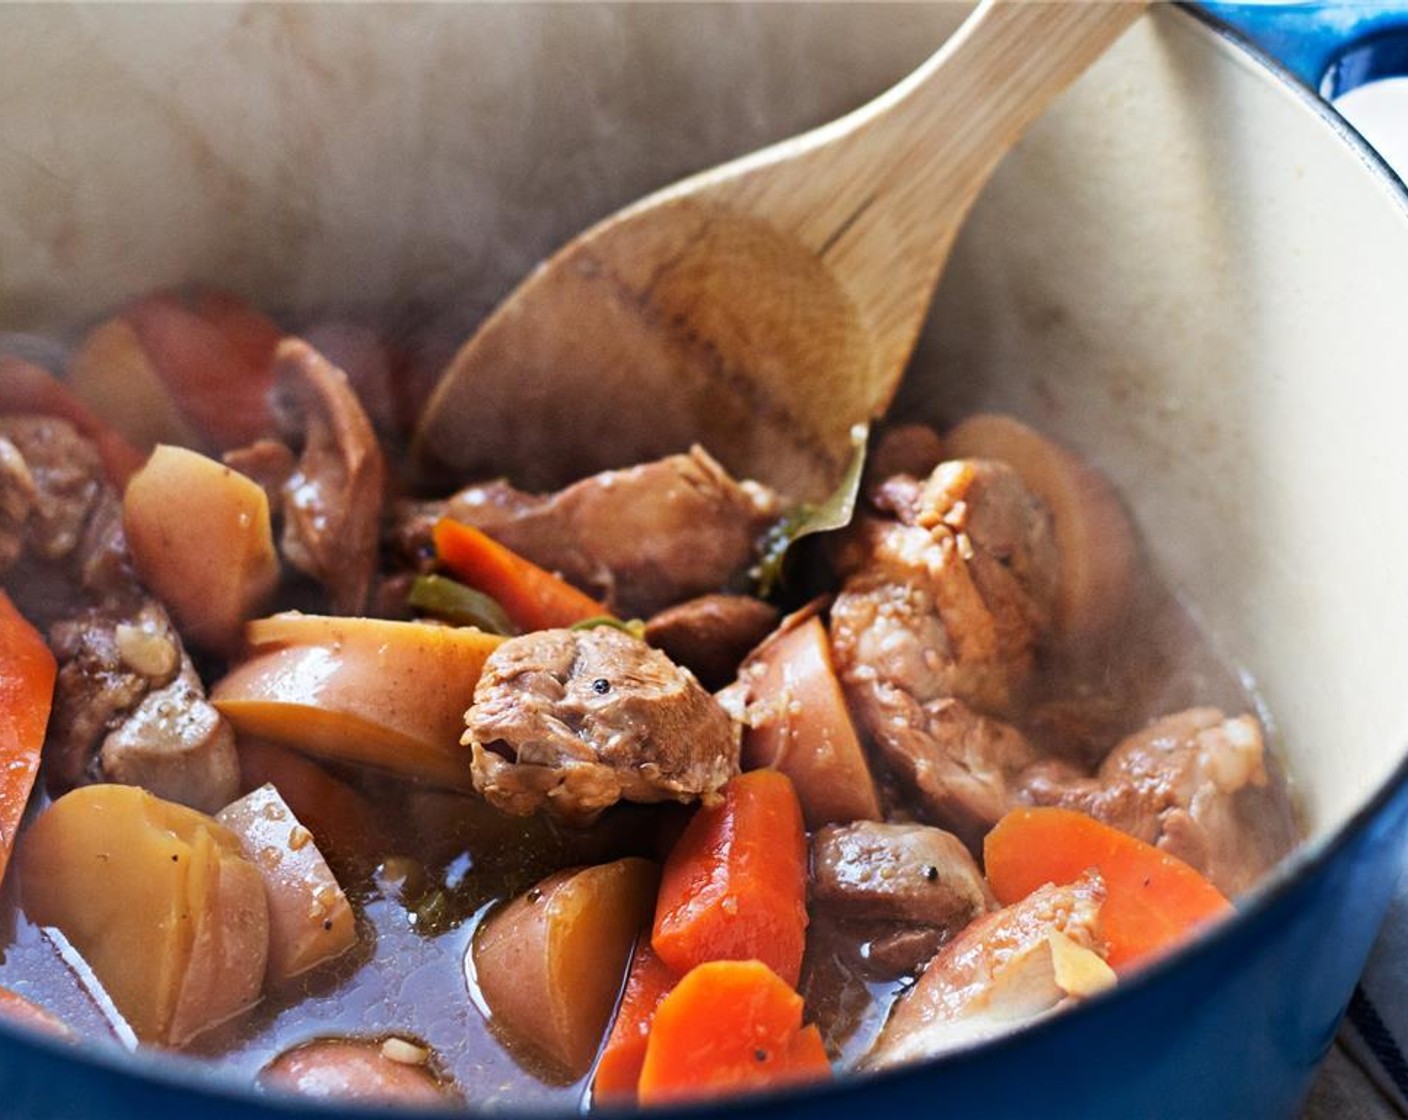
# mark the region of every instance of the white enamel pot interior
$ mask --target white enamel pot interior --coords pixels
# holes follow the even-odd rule
[[[945,275],[905,396],[939,418],[987,407],[1015,411],[1081,450],[1112,477],[1130,505],[1153,563],[1191,604],[1221,650],[1254,680],[1303,805],[1311,842],[1269,888],[1302,873],[1392,778],[1408,738],[1408,585],[1399,568],[1407,552],[1408,406],[1408,209],[1400,186],[1301,92],[1186,12],[1161,5],[1142,21],[1029,133],[980,198]],[[334,304],[435,304],[446,334],[462,335],[546,252],[589,222],[660,184],[849,110],[909,71],[962,19],[963,6],[217,6],[92,6],[0,8],[0,330],[47,333],[90,321],[121,300],[159,286],[199,280],[234,288],[258,305],[298,312]]]

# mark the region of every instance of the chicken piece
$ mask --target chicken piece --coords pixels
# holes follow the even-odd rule
[[[539,631],[505,642],[487,659],[466,718],[464,742],[472,748],[473,785],[492,803],[512,814],[526,815],[545,806],[571,822],[586,823],[615,801],[689,801],[713,795],[738,770],[739,736],[729,716],[691,674],[639,640],[613,627]]]
[[[744,658],[777,627],[781,613],[769,604],[751,596],[723,594],[708,594],[670,607],[651,617],[646,623],[645,638],[649,644],[663,651],[673,661],[690,669],[707,689],[721,689],[734,679]]]
[[[1253,886],[1295,843],[1294,819],[1284,782],[1266,750],[1259,724],[1250,714],[1228,719],[1218,709],[1196,708],[1167,716],[1122,741],[1106,758],[1094,777],[1087,777],[1070,765],[1054,761],[1034,767],[1022,776],[1017,798],[1033,805],[1054,805],[1080,810],[1176,856],[1206,875],[1225,894],[1233,896]]]
[[[363,612],[376,568],[385,477],[385,463],[374,431],[345,375],[302,340],[285,339],[275,353],[280,412],[292,417],[293,425],[303,433],[302,450],[295,469],[283,484],[280,505],[285,519],[281,545],[286,560],[327,587],[335,614],[356,615]]]
[[[22,552],[42,567],[56,568],[79,587],[100,600],[131,598],[137,589],[123,533],[121,503],[108,479],[96,447],[67,421],[44,416],[0,416],[0,440],[10,445],[24,465],[32,490],[16,557]],[[15,487],[24,484],[11,481],[5,485],[7,494],[16,494]]]
[[[105,737],[98,754],[99,768],[105,780],[144,788],[160,797],[213,815],[238,794],[239,768],[233,729],[206,699],[204,688],[188,656],[182,655],[180,672],[169,685],[148,693]]]
[[[154,601],[144,600],[134,609],[90,608],[54,626],[49,638],[60,665],[46,747],[46,773],[52,790],[59,791],[90,782],[107,780],[144,786],[163,797],[212,813],[235,796],[238,784],[238,765],[231,728],[205,700],[203,687],[165,611]]]
[[[943,949],[909,991],[895,1005],[885,1027],[863,1063],[870,1068],[884,1068],[932,1056],[958,1046],[996,1035],[1113,986],[1116,977],[1104,961],[1099,915],[1106,891],[1099,874],[1091,871],[1069,886],[1046,885],[1016,904],[979,918]]]
[[[922,501],[899,522],[872,520],[862,525],[859,564],[832,608],[832,636],[843,677],[848,685],[879,680],[903,689],[921,702],[953,696],[984,712],[1003,714],[1011,711],[1029,681],[1036,646],[1050,624],[1056,587],[1056,562],[1048,515],[1009,468],[989,462],[942,463],[924,484]]]
[[[856,939],[863,941],[865,962],[870,972],[887,978],[913,972],[929,960],[946,940],[997,905],[977,865],[961,841],[950,833],[930,826],[863,821],[841,826],[827,826],[814,833],[811,846],[811,900],[817,914],[850,929]]]
[[[879,436],[868,456],[863,491],[872,498],[877,488],[891,478],[905,478],[917,482],[929,476],[944,458],[943,442],[934,429],[925,424],[911,423],[886,428]]]
[[[36,486],[22,455],[12,442],[0,435],[0,575],[17,561],[24,549],[24,528],[38,495]]]
[[[26,532],[26,549],[39,561],[68,562],[78,549],[93,510],[108,484],[101,459],[92,443],[80,435],[69,422],[45,416],[9,415],[0,417],[0,434],[22,458],[33,486]]]
[[[814,902],[850,920],[876,920],[903,924],[937,926],[955,932],[997,905],[973,857],[956,837],[940,829],[923,825],[863,821],[840,826],[830,825],[818,830],[812,838],[811,895]]]
[[[466,488],[442,504],[414,507],[399,536],[412,553],[428,522],[440,513],[479,528],[508,547],[602,601],[622,617],[646,617],[683,600],[721,590],[757,559],[760,538],[782,510],[778,496],[759,483],[736,481],[700,447],[635,467],[595,474],[551,495],[526,494],[501,481]]]

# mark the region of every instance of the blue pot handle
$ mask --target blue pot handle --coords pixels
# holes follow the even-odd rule
[[[1318,3],[1203,3],[1202,8],[1234,28],[1279,61],[1310,88],[1331,99],[1368,82],[1390,77],[1408,76],[1408,4],[1403,0],[1334,0]]]

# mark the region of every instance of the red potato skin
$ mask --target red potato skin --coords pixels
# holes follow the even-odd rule
[[[595,867],[570,869],[551,875],[489,917],[477,933],[471,950],[474,980],[498,1031],[514,1050],[536,1057],[554,1077],[578,1078],[587,1073],[605,1034],[625,976],[633,944],[647,924],[659,879],[656,865],[640,858],[628,858]]]
[[[435,1105],[458,1099],[458,1094],[442,1082],[425,1066],[398,1062],[384,1056],[381,1041],[372,1040],[328,1038],[310,1042],[280,1054],[261,1071],[259,1081],[266,1087],[313,1098],[385,1104]]]
[[[755,651],[740,672],[740,679],[747,688],[749,705],[742,746],[744,768],[772,767],[787,775],[794,784],[807,827],[814,830],[826,824],[881,819],[882,813],[877,789],[849,713],[831,659],[829,639],[819,617],[813,616],[780,631]]]

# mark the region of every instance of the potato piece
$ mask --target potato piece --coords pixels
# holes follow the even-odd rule
[[[636,857],[594,867],[563,871],[550,876],[491,916],[478,932],[471,949],[473,977],[495,1024],[515,1046],[520,1046],[550,1063],[556,1072],[572,1079],[585,1075],[602,1040],[623,981],[632,946],[653,912],[659,872],[655,864]]]
[[[160,445],[128,484],[123,501],[123,523],[139,579],[169,608],[183,635],[196,645],[226,653],[239,645],[245,620],[262,608],[275,586],[279,568],[274,546],[267,495],[254,481],[207,457],[183,448]]]
[[[392,850],[382,818],[367,795],[327,771],[322,765],[295,750],[247,738],[238,744],[241,791],[250,792],[267,783],[273,785],[295,816],[312,832],[319,848],[334,868],[345,870],[359,858],[374,860]]]
[[[266,987],[276,987],[355,946],[357,938],[355,916],[345,895],[313,839],[272,785],[264,785],[222,809],[215,818],[239,838],[246,856],[263,876],[268,904],[270,938],[265,978]]]
[[[1060,579],[1056,616],[1057,630],[1067,641],[1092,641],[1112,631],[1126,615],[1133,592],[1136,548],[1132,527],[1117,494],[1103,475],[1071,453],[1010,416],[982,414],[963,421],[944,436],[945,455],[949,458],[982,458],[1002,461],[1016,470],[1027,487],[1050,508],[1060,563]]]
[[[399,1104],[436,1104],[458,1099],[458,1094],[438,1080],[427,1064],[431,1056],[424,1047],[394,1036],[383,1041],[349,1038],[327,1038],[300,1045],[277,1056],[259,1073],[262,1085],[316,1098]]]
[[[239,732],[334,760],[378,767],[452,789],[472,790],[469,750],[460,744],[464,718],[485,660],[503,639],[477,630],[424,623],[290,614],[254,621],[246,630],[255,652],[213,687],[211,700]]]
[[[784,627],[752,653],[740,672],[740,683],[748,692],[742,751],[745,768],[772,767],[791,777],[809,830],[826,824],[882,819],[877,790],[832,665],[828,638],[819,618],[814,615],[797,624]]]
[[[204,442],[180,411],[132,325],[120,316],[98,325],[86,337],[71,362],[65,380],[69,389],[144,453],[161,443],[190,447],[202,446]]]
[[[269,937],[269,918],[263,878],[243,856],[239,839],[203,813],[159,799],[137,787],[99,784],[76,789],[50,806],[27,831],[21,855],[22,895],[26,914],[39,925],[57,927],[81,954],[141,1040],[176,1047],[255,1004],[261,992]]]

